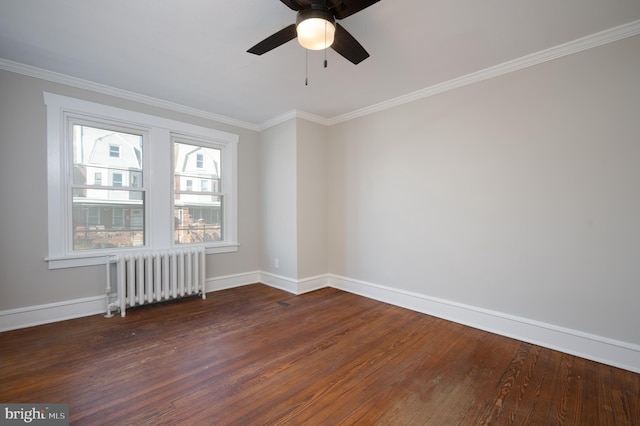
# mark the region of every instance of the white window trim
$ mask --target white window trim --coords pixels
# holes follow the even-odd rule
[[[173,229],[172,188],[173,171],[171,158],[172,134],[179,134],[200,139],[210,140],[225,146],[229,167],[224,177],[225,199],[224,211],[225,223],[225,240],[205,243],[206,254],[238,251],[237,232],[237,153],[238,135],[178,121],[55,94],[43,92],[47,112],[48,217],[48,255],[46,259],[49,269],[53,269],[104,264],[111,253],[107,251],[73,252],[70,247],[69,225],[60,227],[61,223],[70,224],[71,209],[67,198],[68,174],[68,144],[65,138],[67,115],[93,117],[99,120],[115,121],[138,128],[143,127],[148,129],[150,142],[144,147],[146,159],[145,178],[149,181],[145,211],[154,211],[152,218],[147,216],[147,240],[144,248],[131,248],[130,251],[145,249],[161,250],[173,248],[173,234],[168,230]],[[159,172],[157,167],[164,167],[163,172]],[[119,252],[130,250],[122,248]]]

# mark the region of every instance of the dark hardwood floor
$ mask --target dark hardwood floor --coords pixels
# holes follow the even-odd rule
[[[245,425],[373,425],[475,425],[479,424],[548,425],[640,425],[640,375],[424,315],[333,289],[325,289],[297,296],[258,284],[209,294],[206,300],[197,298],[128,310],[126,318],[96,316],[0,333],[0,403],[69,403],[71,424],[120,425],[132,424]]]

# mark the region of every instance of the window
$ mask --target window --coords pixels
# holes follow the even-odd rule
[[[175,246],[189,244],[205,246],[206,253],[237,251],[237,135],[199,126],[53,94],[44,93],[47,110],[48,180],[49,203],[48,259],[49,269],[104,264],[108,256],[118,251],[149,249],[169,249]]]
[[[181,137],[175,137],[173,143],[174,160],[173,158],[174,185],[173,198],[174,202],[175,244],[189,244],[224,240],[223,211],[225,195],[217,186],[215,191],[210,190],[210,182],[223,180],[221,163],[224,147],[212,142],[204,142]],[[194,191],[193,181],[200,182],[199,190]]]
[[[84,217],[87,226],[92,227],[90,226],[95,226],[100,224],[100,209],[94,206],[90,206],[83,209]]]
[[[112,220],[113,230],[118,230],[119,228],[123,228],[125,224],[124,217],[124,209],[122,208],[113,208]]]
[[[113,173],[112,178],[112,186],[115,187],[122,187],[123,185],[123,177],[122,173]]]
[[[109,145],[109,156],[112,158],[119,158],[120,156],[120,146],[116,145]]]

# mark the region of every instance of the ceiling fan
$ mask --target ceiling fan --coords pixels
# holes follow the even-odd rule
[[[345,58],[354,64],[358,64],[370,56],[362,46],[349,32],[336,22],[354,14],[378,2],[380,0],[281,0],[286,6],[297,12],[296,24],[292,24],[277,32],[250,48],[247,52],[260,55],[280,46],[297,37],[300,44],[307,49],[314,50],[322,50],[330,47]]]

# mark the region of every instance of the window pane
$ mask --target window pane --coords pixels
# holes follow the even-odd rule
[[[72,128],[73,152],[73,184],[80,185],[86,185],[136,187],[142,187],[142,145],[143,137],[139,135],[82,125],[74,124]]]
[[[222,206],[223,196],[219,194],[220,190],[220,169],[221,149],[176,142],[174,146],[174,209],[175,231],[174,240],[176,244],[187,244],[219,241],[223,239],[223,229]]]
[[[73,198],[72,216],[73,226],[73,251],[107,248],[144,246],[144,193],[140,191],[80,189],[73,189]],[[91,198],[86,196],[89,191],[93,192]]]
[[[176,244],[186,244],[219,241],[223,239],[222,228],[222,197],[212,197],[215,201],[214,205],[209,206],[197,205],[175,205],[174,210],[175,232],[174,240]]]

